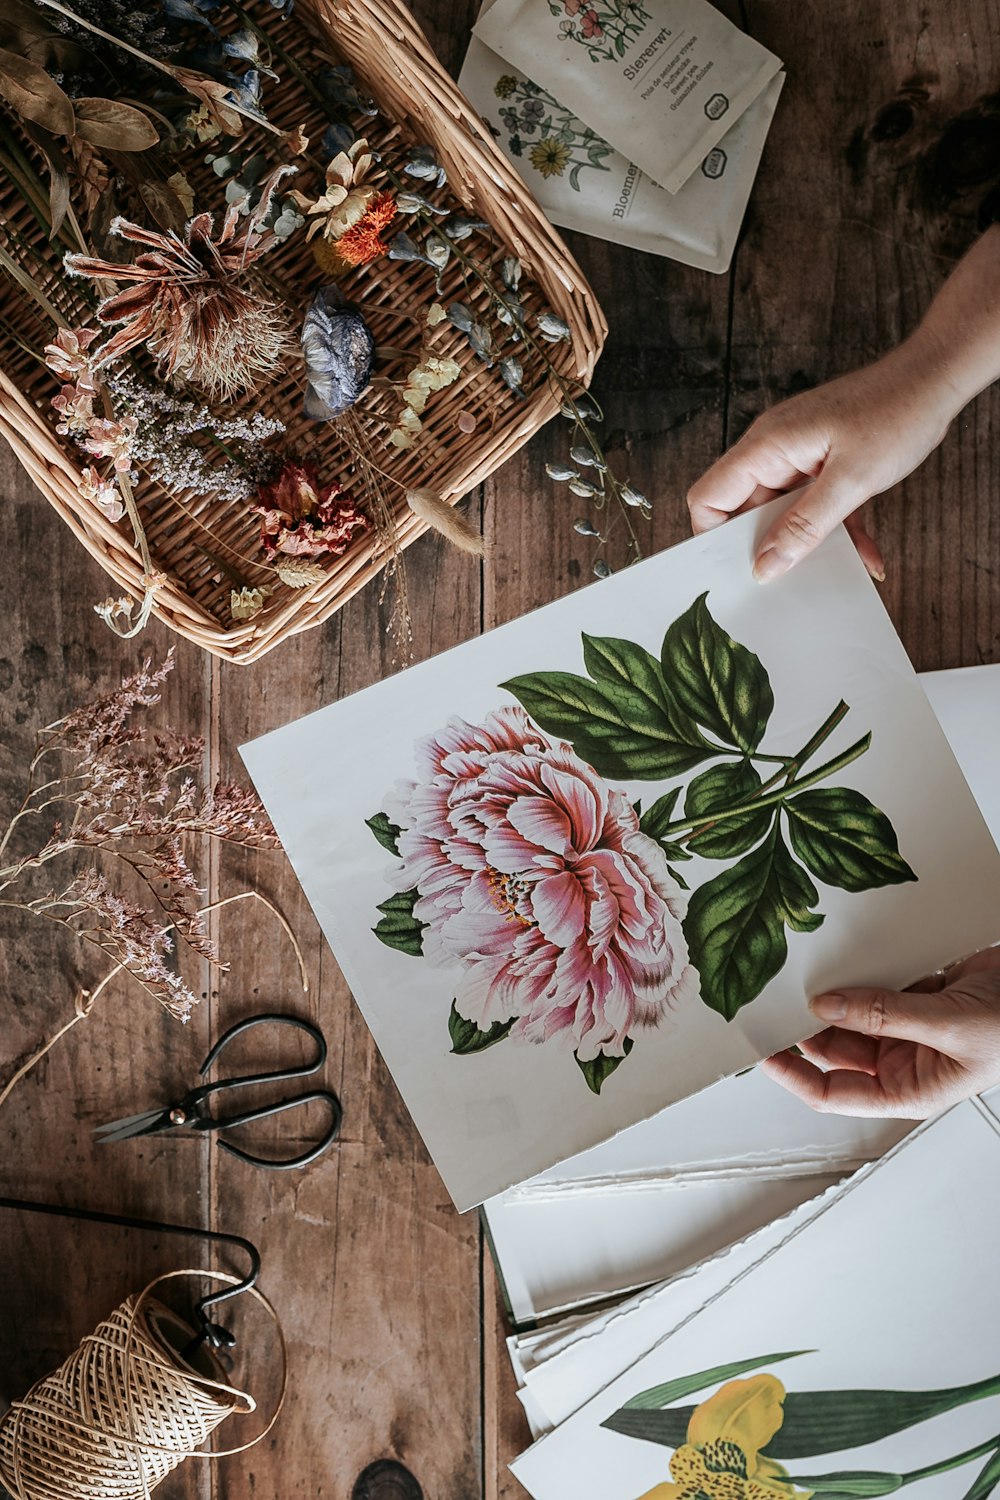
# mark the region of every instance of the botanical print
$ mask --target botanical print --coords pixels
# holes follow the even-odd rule
[[[944,1413],[1000,1394],[1000,1375],[962,1387],[933,1390],[845,1390],[789,1392],[771,1372],[732,1379],[766,1364],[802,1357],[798,1351],[735,1362],[657,1386],[635,1395],[600,1425],[612,1431],[671,1448],[669,1477],[637,1500],[773,1500],[816,1496],[831,1500],[888,1495],[918,1481],[956,1470],[985,1457],[986,1462],[962,1500],[988,1500],[1000,1484],[1000,1432],[964,1451],[908,1472],[862,1469],[806,1474],[791,1473],[782,1461],[807,1461],[832,1453],[852,1452],[895,1436]],[[717,1391],[698,1406],[674,1407],[670,1403],[721,1382]]]
[[[854,893],[915,879],[888,818],[858,790],[826,783],[868,750],[870,733],[817,766],[818,751],[850,711],[842,700],[800,749],[762,748],[774,706],[771,683],[761,660],[714,621],[704,593],[667,628],[658,656],[629,640],[581,636],[587,676],[540,670],[500,684],[520,705],[496,708],[477,726],[457,718],[416,746],[417,780],[399,783],[367,825],[398,861],[390,876],[397,892],[380,904],[375,934],[384,944],[444,968],[461,969],[448,1022],[453,1052],[467,1054],[504,1041],[568,1046],[595,1095],[640,1037],[658,1029],[677,1008],[700,1001],[729,1021],[777,975],[787,960],[787,929],[808,934],[822,924],[816,880]],[[681,868],[695,856],[724,863],[721,872],[689,889]],[[645,809],[614,782],[646,782],[659,792]]]
[[[561,19],[559,37],[580,43],[587,51],[592,62],[620,59],[642,32],[651,15],[637,0],[606,0],[590,5],[586,0],[548,0],[550,14]]]
[[[527,160],[543,178],[562,177],[568,172],[568,180],[573,190],[580,191],[580,171],[586,168],[608,171],[605,159],[613,154],[612,148],[537,84],[507,73],[499,77],[494,88],[496,98],[507,101],[498,113],[508,132],[508,145],[512,155],[524,159],[527,144]],[[539,138],[529,144],[524,137],[533,137],[537,131]]]

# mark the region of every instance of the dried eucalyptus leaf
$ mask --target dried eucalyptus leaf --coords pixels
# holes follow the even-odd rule
[[[580,478],[578,471],[572,466],[557,462],[547,462],[545,466],[546,475],[557,482],[564,482]]]
[[[18,115],[48,130],[55,135],[73,135],[75,131],[75,117],[72,101],[41,65],[5,49],[0,49],[0,94]]]
[[[598,489],[587,481],[581,478],[569,481],[569,488],[572,493],[582,498],[595,498],[599,493]]]
[[[560,342],[568,340],[571,336],[571,331],[568,324],[549,310],[540,314],[537,319],[537,327],[542,337],[548,342]]]
[[[460,215],[453,215],[442,226],[443,232],[450,239],[457,241],[465,240],[471,236],[473,232],[486,230],[490,230],[490,225],[485,221]]]
[[[507,386],[518,396],[525,397],[525,393],[522,386],[524,372],[520,361],[512,356],[507,356],[499,362],[498,371]]]
[[[646,496],[629,485],[624,485],[620,491],[620,496],[623,502],[630,506],[644,509],[649,508],[649,502]]]
[[[344,300],[338,288],[332,285],[319,289],[305,316],[301,341],[308,382],[304,408],[307,419],[323,421],[338,416],[352,407],[369,385],[374,365],[375,345],[372,334],[359,310]]]
[[[475,315],[465,304],[456,302],[449,305],[447,315],[449,322],[460,331],[469,333],[475,323]]]
[[[229,153],[223,153],[218,155],[209,155],[205,158],[206,164],[210,164],[214,174],[221,178],[228,177],[239,169],[239,157]]]
[[[234,179],[227,183],[225,190],[225,201],[231,205],[237,204],[241,205],[248,204],[251,194],[251,190],[239,181]]]
[[[272,231],[279,240],[286,239],[306,222],[304,218],[291,204],[285,204],[282,208],[271,227]]]
[[[510,291],[516,293],[519,287],[522,273],[521,263],[517,257],[507,256],[502,261],[500,273],[503,284]]]

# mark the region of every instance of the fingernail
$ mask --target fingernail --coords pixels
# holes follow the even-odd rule
[[[847,1004],[846,999],[842,994],[832,993],[815,997],[810,1003],[810,1007],[814,1014],[821,1019],[832,1022],[843,1020],[847,1013]]]
[[[771,581],[786,572],[791,565],[791,559],[780,553],[775,547],[768,547],[757,556],[753,565],[753,576],[757,582],[763,584]]]

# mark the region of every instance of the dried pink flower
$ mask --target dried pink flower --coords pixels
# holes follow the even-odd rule
[[[94,468],[88,466],[82,470],[79,491],[82,498],[95,504],[111,522],[118,522],[125,512],[120,493],[113,481],[104,480]]]
[[[45,363],[52,372],[63,379],[80,383],[94,389],[91,363],[87,352],[98,331],[90,329],[73,330],[60,329],[54,342],[45,346]]]
[[[132,461],[131,454],[137,423],[135,417],[126,417],[120,421],[104,418],[93,418],[88,429],[88,436],[83,442],[83,447],[92,454],[113,460],[113,466],[116,472],[127,473],[131,468]]]
[[[52,406],[60,415],[61,419],[57,425],[57,432],[82,440],[96,420],[93,409],[93,391],[82,389],[78,386],[64,385],[57,396],[52,399]]]

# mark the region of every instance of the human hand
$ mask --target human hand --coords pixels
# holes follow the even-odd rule
[[[879,989],[857,989],[818,997],[810,1006],[819,1019],[835,1023],[800,1045],[801,1056],[789,1049],[760,1064],[765,1073],[818,1111],[858,1116],[890,1116],[908,1119],[925,1118],[1000,1083],[1000,948],[991,948],[974,955],[942,976],[935,976],[902,993]]]
[[[687,497],[694,532],[703,532],[783,494],[799,491],[758,547],[753,571],[760,582],[780,576],[817,546],[840,522],[844,522],[869,572],[880,581],[885,575],[883,557],[856,512],[870,497],[883,492],[914,470],[939,443],[964,400],[949,378],[943,353],[934,334],[920,329],[911,339],[872,365],[780,403],[756,419],[744,436],[693,485]]]

